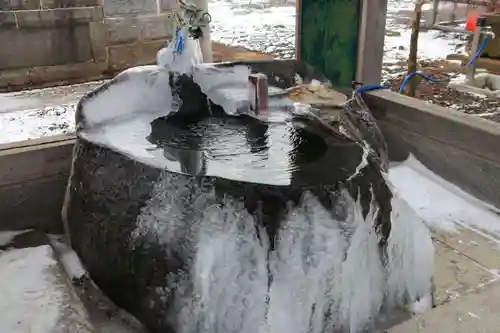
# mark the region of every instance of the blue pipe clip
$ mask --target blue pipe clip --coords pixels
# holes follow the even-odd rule
[[[182,53],[184,49],[184,35],[183,30],[182,28],[178,28],[176,32],[176,42],[174,52],[176,54],[182,54]]]

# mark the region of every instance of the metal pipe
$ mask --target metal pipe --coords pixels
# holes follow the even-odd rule
[[[486,18],[484,17],[479,17],[476,24],[476,28],[474,32],[472,43],[471,55],[474,56],[478,51],[482,38],[486,38],[486,36],[482,36],[483,29],[485,28],[486,22]],[[470,66],[467,72],[467,78],[472,81],[474,80],[476,72],[476,65],[477,61],[473,61],[470,65]]]

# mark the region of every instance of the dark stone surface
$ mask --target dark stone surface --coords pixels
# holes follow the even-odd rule
[[[306,191],[310,191],[336,221],[346,221],[347,207],[342,198],[342,191],[347,190],[353,198],[360,198],[364,216],[367,214],[374,201],[379,207],[375,228],[379,235],[382,250],[390,232],[391,193],[380,172],[384,162],[374,154],[368,155],[368,164],[355,176],[351,178],[362,159],[363,151],[359,144],[341,134],[335,126],[326,124],[316,118],[295,118],[293,124],[267,124],[249,116],[229,117],[220,112],[214,112],[207,123],[205,113],[194,113],[187,109],[188,118],[176,116],[156,119],[151,122],[151,131],[147,137],[149,142],[164,150],[164,168],[143,163],[138,159],[87,140],[80,134],[86,127],[83,103],[79,104],[77,115],[79,134],[76,142],[68,208],[68,222],[72,245],[82,259],[96,283],[117,304],[134,315],[154,333],[174,332],[174,325],[167,316],[178,291],[165,289],[168,274],[186,272],[186,266],[193,250],[189,235],[189,227],[196,221],[205,218],[204,212],[209,206],[234,204],[247,210],[253,218],[255,225],[264,227],[270,240],[272,250],[276,236],[291,206],[296,206]],[[170,217],[186,227],[186,232],[169,244],[160,243],[157,235],[149,233],[137,234],[138,217],[159,190],[180,210]],[[307,82],[314,78],[322,78],[305,65],[295,61],[251,63],[253,71],[267,73],[271,83],[285,88],[294,85],[293,76],[298,72]],[[287,149],[288,163],[274,163],[272,157],[276,153],[267,137],[275,130],[284,134],[283,149]],[[217,147],[213,140],[219,136],[245,143],[245,152],[238,151],[233,143],[228,146],[226,160],[217,160]],[[368,129],[367,141],[380,145],[373,150],[385,156],[385,144],[373,129]],[[84,97],[83,101],[94,98],[114,84],[120,84],[124,78],[118,78]],[[238,161],[239,155],[263,163],[264,168],[253,170],[249,163]],[[193,94],[184,95],[197,105],[204,99],[196,97],[200,92],[193,88]],[[245,178],[230,175],[232,169],[248,173]],[[281,183],[274,178],[265,174],[273,171],[284,179]],[[176,192],[171,190],[176,185],[184,190]],[[214,166],[224,165],[223,170]],[[357,107],[350,104],[351,111]]]

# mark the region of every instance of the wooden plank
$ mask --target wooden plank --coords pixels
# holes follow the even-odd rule
[[[14,230],[37,229],[49,233],[62,233],[63,229],[61,217],[61,211],[65,190],[69,175],[69,170],[68,173],[52,177],[19,183],[11,186],[0,187],[0,230]]]
[[[424,137],[438,141],[456,148],[464,150],[486,159],[500,163],[500,147],[499,142],[500,124],[429,103],[389,91],[378,91],[365,95],[365,99],[373,113],[379,118],[389,122],[396,127],[417,133]]]
[[[44,144],[55,143],[67,141],[75,141],[75,134],[66,134],[64,135],[58,135],[42,137],[37,139],[31,139],[13,142],[5,143],[0,144],[0,152],[7,151],[14,149],[28,147],[37,147]]]
[[[381,91],[365,95],[365,100],[378,120],[388,143],[390,159],[399,161],[403,160],[411,153],[432,171],[471,194],[500,208],[500,140],[500,124],[477,118],[394,93]]]
[[[55,233],[63,231],[60,213],[64,197],[66,186],[70,171],[74,138],[70,136],[57,136],[3,145],[0,148],[0,230],[19,230],[31,228],[37,228],[43,231]]]
[[[356,76],[358,45],[358,26],[360,22],[361,14],[360,0],[300,0],[298,6],[296,40],[297,58],[306,62],[325,74],[335,87],[349,87]]]
[[[40,179],[57,176],[66,173],[71,163],[72,148],[75,141],[66,137],[51,138],[32,140],[11,145],[2,145],[0,152],[0,188],[4,186]]]
[[[380,84],[382,76],[382,66],[384,51],[384,43],[386,26],[387,0],[361,0],[361,19],[359,27],[358,50],[357,59],[356,80],[362,82],[367,85],[373,85]]]

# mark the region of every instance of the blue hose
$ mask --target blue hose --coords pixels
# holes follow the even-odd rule
[[[439,84],[437,83],[442,83],[445,81],[434,79],[420,72],[414,72],[407,75],[404,79],[399,90],[399,93],[403,93],[407,85],[411,78],[415,76],[420,76],[425,80],[429,82]],[[486,45],[487,39],[485,38],[479,48],[475,55],[468,61],[464,68],[465,69],[471,66],[481,55],[484,50]],[[355,93],[360,93],[378,90],[386,89],[390,89],[390,87],[381,85],[376,85],[372,86],[363,86],[357,89]]]
[[[465,68],[467,68],[473,64],[480,56],[484,50],[486,46],[487,38],[484,38],[484,39],[477,52],[476,53],[469,61],[466,65]]]
[[[442,82],[442,81],[434,79],[420,72],[413,72],[406,76],[403,81],[399,90],[399,93],[403,93],[407,84],[408,84],[409,80],[415,76],[419,76],[423,78],[425,80],[432,83],[436,83],[437,84]]]
[[[357,93],[361,93],[373,91],[384,89],[389,89],[391,88],[387,86],[377,85],[371,85],[367,86],[363,86],[357,89],[356,91]]]
[[[184,36],[182,28],[178,28],[176,34],[176,43],[174,51],[174,53],[180,54],[183,52],[184,48]]]

